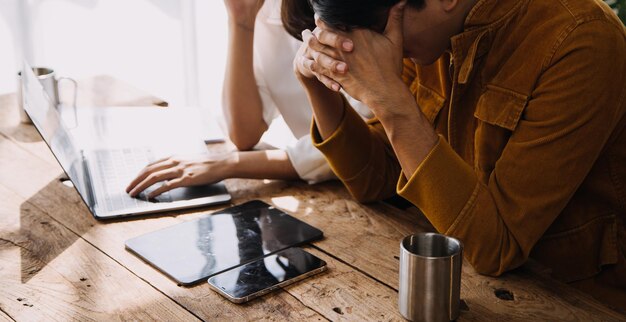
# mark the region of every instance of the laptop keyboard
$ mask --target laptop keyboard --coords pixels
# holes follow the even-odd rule
[[[98,189],[96,189],[98,196],[97,200],[102,201],[105,209],[109,211],[139,207],[147,202],[146,191],[151,191],[157,188],[161,184],[155,184],[135,198],[131,198],[125,191],[125,189],[132,179],[136,177],[141,169],[154,160],[151,150],[147,148],[128,148],[126,149],[98,150],[94,152],[98,164],[96,167],[101,180],[97,180]],[[167,192],[159,197],[159,199],[170,199]]]

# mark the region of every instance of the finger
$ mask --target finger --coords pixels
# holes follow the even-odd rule
[[[131,190],[140,182],[153,173],[159,171],[176,166],[179,162],[169,159],[171,158],[165,158],[151,163],[143,169],[140,172],[135,179],[133,179],[126,189],[127,194]]]
[[[314,70],[315,67],[316,69],[315,62],[315,61],[311,59],[303,59],[302,62],[303,66],[308,70],[312,72],[310,73],[315,73]]]
[[[406,4],[406,0],[402,0],[395,5],[390,9],[388,18],[386,26],[383,34],[395,44],[395,45],[402,46],[403,39],[402,28],[403,30],[403,25],[404,9]]]
[[[311,36],[306,39],[306,44],[309,49],[325,53],[327,55],[336,59],[339,59],[341,56],[339,51],[331,46],[323,44],[319,40],[316,35],[319,34],[324,34],[317,28],[313,31]]]
[[[307,78],[313,78],[315,77],[313,73],[310,69],[310,62],[313,62],[312,58],[305,56],[307,55],[303,55],[301,56],[297,56],[294,60],[295,67],[298,72],[302,75]]]
[[[182,176],[182,169],[178,168],[172,168],[152,173],[149,175],[132,189],[129,194],[132,197],[134,197],[149,187],[158,182],[171,179]]]
[[[314,20],[317,27],[316,29],[329,30],[333,30],[333,28],[331,27],[323,21],[317,13],[315,13],[314,16]],[[346,39],[349,40],[350,42],[350,39]]]
[[[351,52],[354,46],[352,40],[327,27],[321,20],[317,19],[320,21],[320,25],[325,27],[319,26],[313,30],[313,34],[319,43],[323,44],[323,45],[332,47],[332,48],[346,52]]]
[[[314,14],[314,19],[316,26],[321,27],[321,24],[324,24],[325,27],[325,25],[321,19],[318,13],[316,11]]]
[[[322,73],[313,71],[313,70],[317,68],[315,62],[311,62],[312,66],[311,66],[313,73],[318,80],[319,81],[325,86],[329,89],[333,91],[338,92],[341,90],[341,85],[330,77],[323,74]]]
[[[322,74],[321,72],[315,72],[321,70],[317,65],[317,64],[314,60],[304,59],[303,58],[302,63],[306,69],[310,71],[313,76],[315,77],[328,88],[334,91],[338,91],[341,89],[341,85],[327,76]]]
[[[346,63],[342,61],[334,59],[335,58],[330,57],[323,53],[315,51],[312,51],[311,54],[313,59],[322,70],[330,71],[330,73],[338,73],[343,74],[348,71],[348,67]]]
[[[332,49],[325,45],[320,43],[317,39],[314,32],[311,31],[307,29],[306,29],[301,33],[303,42],[307,45],[308,50],[312,49],[318,51],[328,51],[327,55],[334,55]]]
[[[325,86],[333,91],[338,92],[342,89],[340,84],[329,77],[325,75],[321,74],[316,74],[317,77],[319,81],[323,83]]]
[[[306,29],[301,32],[301,37],[303,42],[308,44],[309,39],[314,36],[313,35],[311,31],[312,30]]]
[[[302,31],[302,36],[303,42],[307,45],[307,49],[304,54],[309,58],[311,58],[309,53],[311,49],[318,51],[324,52],[328,55],[332,57],[338,56],[333,49],[320,43],[317,39],[312,31],[307,29]]]
[[[184,178],[180,177],[167,181],[166,181],[158,188],[153,191],[148,195],[148,199],[151,199],[156,197],[160,195],[161,194],[176,188],[183,186]]]

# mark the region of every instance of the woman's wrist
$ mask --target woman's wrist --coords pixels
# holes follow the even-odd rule
[[[237,177],[239,161],[238,152],[229,152],[219,155],[215,156],[211,156],[206,160],[208,171],[214,171],[219,174],[218,176],[223,179],[232,178]]]
[[[238,26],[248,30],[253,30],[257,15],[262,5],[262,1],[261,4],[248,3],[248,1],[226,1],[226,7],[228,15],[230,27]]]
[[[237,31],[254,32],[256,17],[248,18],[250,17],[244,18],[230,17],[228,22],[230,30],[233,31]]]
[[[217,171],[221,179],[232,178],[271,179],[277,179],[290,180],[299,178],[285,150],[255,150],[253,151],[237,151],[220,155],[218,159],[213,159],[212,163],[210,166],[210,171]]]
[[[296,77],[304,89],[310,93],[330,93],[330,95],[340,94],[329,89],[315,77],[310,78],[304,75],[297,70],[295,71]]]
[[[300,82],[302,86],[308,86],[312,85],[316,83],[321,83],[314,77],[308,77],[303,74],[295,65],[294,68],[294,72],[296,79]]]

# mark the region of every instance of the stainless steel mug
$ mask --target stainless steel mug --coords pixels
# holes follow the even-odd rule
[[[458,239],[435,233],[421,233],[405,237],[401,242],[400,247],[399,292],[399,311],[407,319],[413,321],[453,321],[459,316],[460,296],[460,287],[462,260],[462,244]]]
[[[77,95],[77,84],[74,79],[66,77],[56,77],[56,72],[52,69],[44,67],[33,67],[33,72],[42,85],[51,102],[57,109],[60,103],[60,98],[58,87],[59,82],[66,80],[71,82],[74,87],[73,101],[72,105],[75,110]],[[18,80],[18,85],[17,96],[21,122],[26,123],[32,123],[32,122],[24,110],[22,95],[21,71],[17,74]]]

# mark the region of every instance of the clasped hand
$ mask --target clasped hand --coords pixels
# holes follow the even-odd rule
[[[331,90],[336,92],[342,89],[352,97],[367,104],[376,113],[378,103],[386,101],[388,95],[392,94],[401,80],[403,48],[402,21],[404,6],[404,1],[391,8],[385,30],[381,33],[366,29],[356,29],[350,32],[342,32],[329,27],[316,16],[316,27],[313,31],[308,30],[302,31],[303,43],[294,61],[294,66],[297,76],[310,79],[315,78]]]

